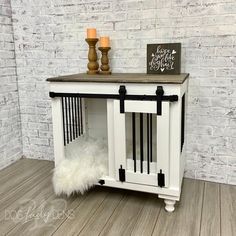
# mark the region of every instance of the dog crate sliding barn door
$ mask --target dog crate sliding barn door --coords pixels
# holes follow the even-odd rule
[[[168,187],[169,183],[169,120],[169,108],[170,104],[167,100],[162,102],[162,115],[157,115],[157,103],[154,101],[134,101],[126,100],[124,103],[124,113],[120,113],[120,100],[114,100],[114,118],[115,162],[116,179],[119,181],[148,185],[164,187]]]

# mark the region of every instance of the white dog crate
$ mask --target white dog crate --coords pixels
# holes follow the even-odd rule
[[[173,211],[175,202],[180,199],[181,187],[184,169],[184,156],[182,152],[184,144],[185,109],[188,78],[188,74],[172,75],[123,74],[103,75],[94,75],[79,74],[47,79],[50,83],[50,96],[52,100],[54,145],[55,162],[57,166],[65,157],[65,145],[85,134],[101,139],[107,143],[108,149],[108,175],[102,177],[99,183],[106,186],[133,190],[154,193],[165,200],[167,211]],[[69,109],[69,116],[64,114]]]

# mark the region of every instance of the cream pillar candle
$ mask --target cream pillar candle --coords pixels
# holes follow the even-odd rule
[[[97,33],[95,28],[88,28],[87,31],[87,38],[97,38]]]
[[[102,36],[104,37],[100,37],[100,47],[110,47],[110,38],[107,36]]]

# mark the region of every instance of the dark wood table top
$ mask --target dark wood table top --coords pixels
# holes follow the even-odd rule
[[[188,73],[184,73],[177,75],[156,75],[152,74],[136,73],[114,73],[110,75],[103,75],[99,74],[95,75],[88,75],[84,73],[84,74],[80,73],[82,74],[77,74],[62,76],[52,78],[48,78],[47,81],[52,82],[86,82],[117,83],[154,83],[177,84],[181,84],[187,79],[189,75]]]

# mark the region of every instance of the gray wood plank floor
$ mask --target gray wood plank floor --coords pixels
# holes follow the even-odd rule
[[[228,236],[236,235],[236,186],[232,186],[189,179],[184,179],[181,201],[176,204],[176,209],[174,213],[167,213],[164,209],[164,204],[162,199],[158,199],[156,195],[130,191],[101,187],[96,187],[84,195],[75,195],[68,198],[64,196],[58,197],[54,195],[51,179],[52,175],[53,163],[48,161],[23,159],[0,171],[0,235],[23,236],[35,236],[60,235],[58,236],[79,235],[87,236],[106,235],[118,236],[120,235],[147,236],[151,235],[164,236]]]

